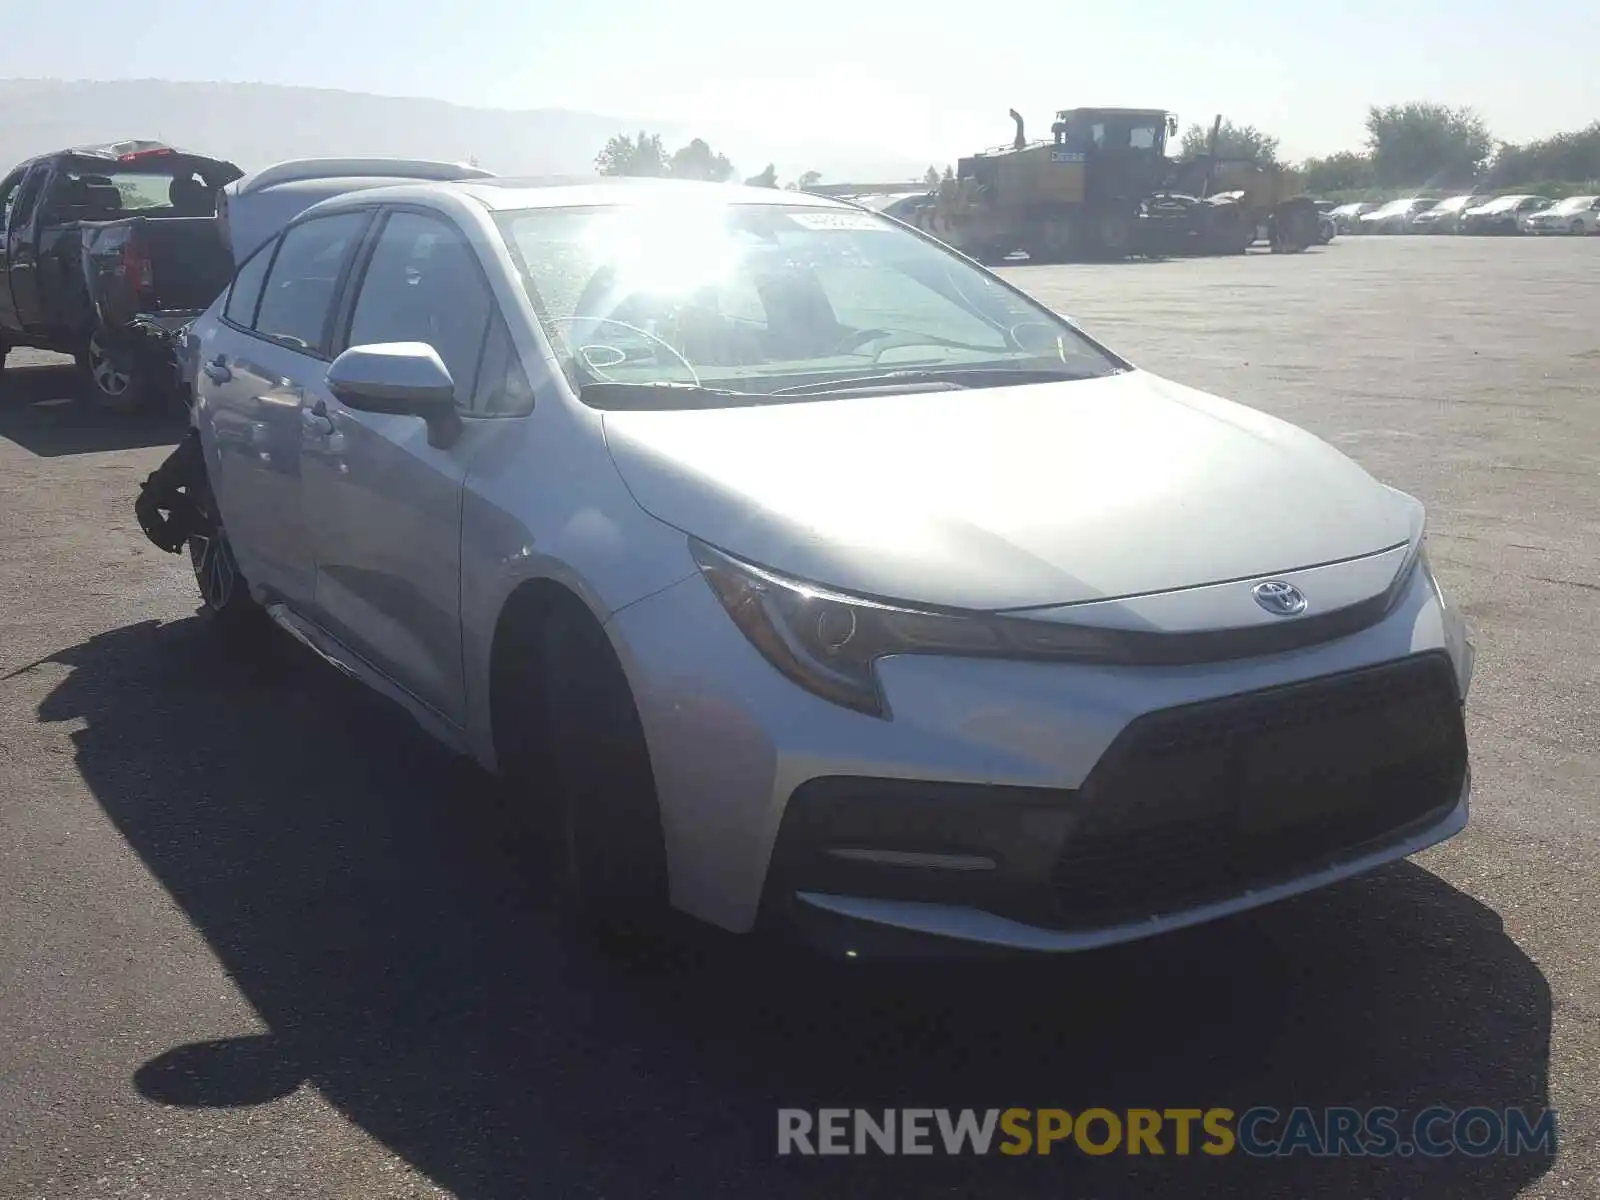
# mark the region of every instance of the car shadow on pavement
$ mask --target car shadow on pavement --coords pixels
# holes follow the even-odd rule
[[[0,373],[0,436],[43,458],[175,444],[182,437],[186,422],[183,416],[173,412],[126,416],[104,412],[83,396],[84,388],[73,366],[11,366]]]
[[[560,932],[534,838],[512,797],[413,729],[405,718],[280,638],[236,655],[201,618],[121,627],[51,657],[70,670],[40,706],[42,720],[75,723],[76,764],[111,819],[200,931],[271,1032],[175,1048],[136,1069],[131,1083],[153,1102],[201,1107],[265,1104],[307,1082],[359,1126],[458,1197],[521,1200],[534,1194],[634,1196],[1180,1195],[1510,1197],[1552,1166],[1547,1154],[1443,1159],[1176,1157],[1087,1156],[1071,1146],[1024,1158],[778,1158],[778,1107],[1126,1107],[1389,1106],[1412,1114],[1430,1105],[1544,1108],[1552,1001],[1545,979],[1485,906],[1409,863],[1241,918],[1115,950],[1050,960],[888,964],[773,954],[735,939],[707,935],[673,958],[626,962],[587,951]]]

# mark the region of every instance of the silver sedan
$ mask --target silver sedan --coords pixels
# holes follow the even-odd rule
[[[377,188],[317,204],[256,252],[196,328],[200,525],[189,551],[215,621],[240,633],[274,622],[560,816],[564,881],[576,915],[599,930],[650,926],[670,907],[734,932],[771,922],[854,951],[901,938],[1063,951],[1140,938],[1314,889],[1452,837],[1467,823],[1469,781],[1463,716],[1473,649],[1426,563],[1423,508],[1306,431],[1141,370],[1017,289],[927,237],[852,205],[779,191],[661,181],[528,185],[474,180]]]

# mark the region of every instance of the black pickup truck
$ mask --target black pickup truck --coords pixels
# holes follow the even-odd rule
[[[171,339],[175,332],[209,305],[231,279],[235,263],[216,221],[217,195],[244,173],[234,164],[147,141],[127,141],[51,153],[25,162],[0,181],[0,366],[11,347],[30,347],[71,354],[77,359],[91,397],[109,409],[131,413],[163,403],[172,386]]]

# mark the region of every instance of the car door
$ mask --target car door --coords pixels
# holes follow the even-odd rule
[[[302,612],[309,608],[316,590],[313,551],[304,517],[301,477],[302,422],[308,418],[308,396],[321,384],[326,368],[336,296],[373,214],[365,209],[315,217],[293,225],[240,265],[213,335],[200,337],[196,401],[212,433],[211,482],[230,542],[245,578]]]
[[[455,380],[465,427],[450,446],[432,446],[426,424],[415,417],[355,411],[340,404],[325,386],[318,390],[314,412],[323,424],[304,443],[302,493],[316,557],[316,619],[365,660],[448,721],[460,726],[465,715],[459,604],[460,536],[464,481],[472,457],[497,431],[497,421],[471,419],[487,335],[500,319],[484,269],[465,235],[448,217],[432,211],[398,207],[386,213],[354,275],[339,347],[394,342],[425,342],[435,349]]]
[[[49,165],[41,163],[30,168],[20,183],[5,231],[6,244],[7,308],[4,314],[6,325],[17,330],[32,330],[41,322],[37,242],[33,231],[40,195],[51,172]]]

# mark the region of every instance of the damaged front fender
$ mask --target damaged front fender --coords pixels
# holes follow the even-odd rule
[[[191,428],[164,462],[144,480],[135,503],[135,514],[141,528],[152,543],[168,553],[181,553],[191,536],[201,531],[202,513],[196,501],[197,492],[204,479],[205,467],[199,431]]]

